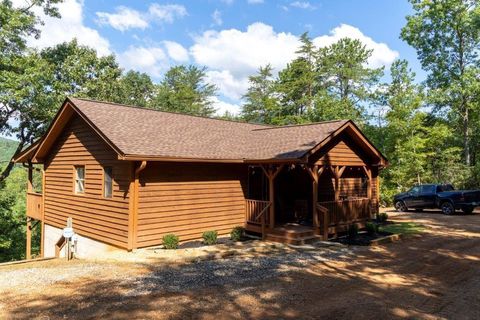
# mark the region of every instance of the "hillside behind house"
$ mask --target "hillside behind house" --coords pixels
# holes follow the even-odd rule
[[[18,144],[18,142],[13,140],[1,137],[0,138],[0,163],[1,161],[0,167],[3,167],[5,163],[9,161],[13,155]]]

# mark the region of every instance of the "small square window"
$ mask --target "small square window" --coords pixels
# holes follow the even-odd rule
[[[104,167],[104,182],[103,187],[104,185],[103,191],[104,197],[107,198],[112,198],[113,184],[113,180],[112,175],[113,177],[113,172],[112,167]]]
[[[78,194],[83,194],[85,191],[85,166],[75,166],[75,193]]]

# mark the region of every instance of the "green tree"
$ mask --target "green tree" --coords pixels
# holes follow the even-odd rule
[[[115,97],[113,101],[121,103],[133,105],[143,107],[147,107],[151,101],[154,96],[155,87],[151,79],[147,74],[134,71],[130,70],[124,75],[120,78],[119,89],[119,95],[117,99]]]
[[[35,7],[41,7],[47,16],[60,17],[55,5],[59,0],[42,0],[26,2],[24,7],[14,7],[11,1],[3,0],[0,4],[0,133],[8,135],[16,135],[20,142],[17,147],[17,152],[34,139],[34,134],[29,132],[36,126],[27,121],[40,113],[32,104],[30,100],[35,94],[30,87],[37,87],[37,81],[45,77],[41,72],[48,73],[48,69],[34,54],[30,54],[25,41],[29,37],[39,37],[38,25],[42,21],[32,12]],[[0,174],[0,181],[4,180],[12,170],[13,164],[9,163]],[[15,116],[20,123],[14,129],[8,122]]]
[[[260,67],[257,74],[249,77],[249,81],[250,85],[246,93],[242,98],[246,101],[242,107],[242,118],[248,122],[263,123],[273,123],[275,117],[279,110],[279,103],[275,91],[275,81],[272,75],[272,68],[269,64],[264,67]]]
[[[316,80],[315,63],[316,49],[307,33],[303,33],[300,38],[301,45],[296,52],[297,57],[286,66],[286,68],[280,71],[278,77],[276,84],[276,90],[281,105],[280,112],[275,122],[282,124],[295,123],[300,123],[308,121],[307,115],[313,107],[314,103],[314,99],[318,86]]]
[[[58,107],[66,96],[75,96],[107,101],[114,101],[119,98],[120,90],[119,82],[121,75],[121,70],[113,55],[103,57],[99,57],[94,49],[81,45],[75,39],[43,50],[42,49],[41,56],[53,69],[53,76],[50,83],[46,85],[51,88],[50,94],[57,99],[56,107]]]
[[[477,126],[471,121],[478,117],[479,107],[478,84],[480,80],[478,76],[480,69],[479,51],[480,45],[480,8],[478,0],[409,0],[413,6],[414,14],[407,16],[407,25],[402,29],[401,37],[416,49],[418,57],[423,67],[428,73],[427,84],[430,90],[430,97],[437,109],[450,111],[450,117],[462,138],[465,164],[470,165],[472,157],[472,129]]]
[[[423,103],[423,96],[422,89],[414,83],[415,74],[409,69],[408,64],[405,60],[396,60],[391,67],[391,83],[386,85],[387,89],[383,96],[384,104],[388,106],[388,110],[385,116],[386,125],[382,132],[384,144],[383,149],[390,161],[391,165],[383,173],[387,183],[386,187],[393,188],[395,191],[404,190],[415,183],[420,183],[425,179],[427,155],[426,150],[426,145],[427,141],[425,123],[427,114],[421,110]]]
[[[193,65],[187,66],[180,65],[170,68],[166,73],[163,80],[157,87],[157,91],[154,99],[152,100],[151,107],[159,110],[177,112],[187,114],[205,116],[212,116],[216,110],[212,107],[213,102],[212,99],[216,94],[217,89],[215,85],[206,82],[206,77],[205,68],[199,68]]]
[[[365,121],[365,106],[369,104],[375,98],[376,92],[376,88],[380,78],[383,74],[383,68],[372,68],[368,66],[368,60],[372,54],[372,50],[368,50],[359,40],[346,38],[343,38],[329,46],[319,49],[317,57],[317,78],[320,88],[316,98],[316,103],[314,115],[315,120],[326,120],[342,118],[348,118],[361,123]]]
[[[4,131],[8,134],[15,135],[19,142],[17,152],[40,137],[45,131],[48,125],[66,96],[86,97],[99,100],[114,101],[120,97],[120,87],[119,82],[121,71],[113,56],[98,57],[95,50],[87,47],[78,45],[77,40],[73,41],[42,50],[40,53],[30,50],[12,61],[13,70],[21,69],[23,72],[6,71],[1,75],[8,80],[3,84],[2,92],[8,99],[7,103],[15,112],[10,115],[8,119],[13,119],[17,125],[15,127],[5,126]],[[3,171],[0,177],[0,181],[6,178],[14,166],[11,162]]]

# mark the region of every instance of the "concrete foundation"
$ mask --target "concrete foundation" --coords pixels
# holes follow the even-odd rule
[[[76,244],[75,253],[75,257],[83,259],[88,258],[105,258],[105,255],[121,252],[125,252],[125,250],[120,249],[102,242],[86,237],[77,234],[78,238]],[[55,257],[55,245],[61,237],[63,233],[62,229],[49,225],[45,224],[44,243],[44,257]],[[65,257],[66,247],[65,245],[60,254],[60,257]]]

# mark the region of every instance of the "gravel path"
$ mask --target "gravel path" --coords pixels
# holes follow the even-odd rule
[[[102,261],[95,262],[75,261],[67,262],[60,260],[43,262],[37,267],[18,266],[10,270],[6,268],[0,268],[0,293],[15,290],[19,292],[29,292],[33,289],[40,291],[56,283],[65,283],[74,282],[81,278],[95,277],[118,282],[119,286],[127,288],[127,296],[135,296],[148,294],[161,291],[168,292],[175,292],[212,286],[216,286],[242,283],[277,277],[282,274],[297,270],[307,265],[325,261],[344,259],[353,256],[352,249],[345,247],[336,247],[332,248],[321,248],[317,250],[290,250],[285,254],[284,250],[276,250],[269,254],[261,254],[251,253],[247,255],[230,257],[223,259],[202,261],[180,265],[148,263],[110,263]]]
[[[220,286],[234,284],[239,284],[272,278],[291,272],[297,271],[306,266],[332,260],[342,260],[354,257],[352,249],[346,247],[331,249],[325,248],[315,251],[295,251],[284,254],[278,253],[270,255],[239,257],[234,257],[226,259],[206,261],[190,264],[179,267],[166,267],[156,268],[146,275],[138,276],[132,279],[126,279],[123,285],[128,285],[132,289],[127,293],[131,296],[142,295],[160,291],[175,292],[198,289],[211,286]]]

